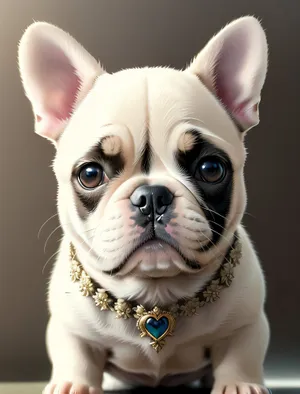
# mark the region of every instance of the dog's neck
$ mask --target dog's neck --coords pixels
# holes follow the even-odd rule
[[[179,300],[189,298],[200,292],[220,271],[222,267],[228,260],[229,255],[232,250],[235,250],[237,238],[239,237],[235,234],[231,243],[226,249],[225,253],[221,253],[209,264],[196,273],[192,274],[183,273],[174,277],[156,278],[143,278],[130,275],[126,276],[111,276],[99,271],[95,271],[81,256],[83,255],[77,253],[78,259],[85,271],[97,285],[109,292],[116,299],[121,298],[137,304],[150,305],[159,305],[163,307],[174,303]]]

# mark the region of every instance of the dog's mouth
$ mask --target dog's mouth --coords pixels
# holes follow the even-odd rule
[[[110,270],[104,271],[103,272],[111,276],[116,275],[122,272],[124,274],[130,272],[138,265],[144,264],[143,265],[145,271],[152,269],[158,271],[169,270],[168,274],[172,275],[171,265],[175,267],[176,265],[174,272],[179,270],[178,267],[184,265],[190,270],[197,271],[201,269],[201,265],[197,261],[188,259],[180,249],[175,240],[167,234],[160,234],[160,236],[154,235],[150,235],[141,240],[137,246],[132,249],[132,250],[123,260],[118,266]],[[156,268],[152,268],[155,264]]]

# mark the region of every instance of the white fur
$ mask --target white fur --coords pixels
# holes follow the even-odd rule
[[[58,182],[58,211],[65,234],[51,278],[49,289],[49,307],[51,314],[47,332],[47,348],[54,368],[46,393],[95,392],[101,389],[118,389],[141,383],[154,386],[162,382],[167,375],[175,375],[172,384],[177,384],[176,375],[185,373],[186,384],[200,376],[205,365],[204,348],[211,347],[215,381],[213,394],[231,393],[247,394],[251,385],[263,391],[263,363],[269,339],[269,328],[264,312],[265,286],[261,268],[250,240],[240,223],[246,204],[246,196],[243,171],[245,161],[244,134],[238,131],[227,111],[245,131],[258,123],[258,113],[252,108],[259,102],[267,65],[267,47],[264,33],[257,20],[251,17],[236,20],[215,36],[184,72],[161,67],[126,70],[110,75],[71,37],[56,27],[43,23],[35,23],[27,29],[20,43],[19,56],[20,70],[26,93],[32,104],[35,114],[41,116],[35,130],[56,143],[57,151],[53,166]],[[69,241],[73,242],[86,271],[106,289],[123,298],[133,299],[139,302],[166,305],[184,297],[193,296],[212,276],[221,263],[237,229],[242,245],[243,255],[230,288],[223,291],[218,301],[201,309],[196,316],[177,318],[176,334],[168,339],[162,352],[155,354],[148,341],[139,337],[135,319],[116,319],[114,313],[99,311],[90,299],[81,296],[77,285],[69,280]],[[176,164],[173,153],[178,149],[184,133],[190,129],[197,130],[208,140],[227,153],[234,169],[234,189],[223,235],[218,244],[207,252],[199,252],[199,245],[205,245],[212,236],[212,231],[200,207],[191,181],[184,176]],[[102,273],[119,265],[126,252],[133,248],[142,229],[133,226],[127,200],[134,190],[146,181],[150,184],[164,184],[175,196],[176,219],[170,222],[170,230],[185,257],[199,261],[203,268],[193,272],[185,265],[179,255],[170,249],[148,256],[144,247],[140,248],[117,276],[110,276]],[[83,209],[77,206],[70,180],[73,167],[102,137],[117,135],[118,147],[126,159],[126,167],[120,176],[110,182],[107,191],[93,214],[82,220]],[[150,175],[141,174],[139,163],[147,129],[150,134],[153,157]],[[115,378],[107,373],[102,386],[103,372],[108,362],[123,370]],[[72,114],[63,120],[56,113],[63,104],[72,105]],[[70,87],[74,82],[78,89],[75,93]],[[74,69],[81,82],[74,80]]]

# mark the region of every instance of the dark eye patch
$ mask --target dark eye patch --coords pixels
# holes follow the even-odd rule
[[[91,149],[87,156],[88,157],[92,158],[101,165],[105,172],[108,178],[111,179],[120,174],[123,170],[125,165],[125,161],[122,152],[117,153],[119,154],[113,155],[109,155],[105,154],[100,141],[95,147]]]
[[[83,166],[91,164],[94,166],[97,165],[102,169],[104,174],[108,180],[112,180],[124,170],[125,162],[122,152],[120,152],[115,155],[108,155],[103,151],[101,140],[89,151],[83,157],[78,160],[73,169],[72,176],[72,184],[79,204],[85,208],[87,214],[92,212],[96,209],[104,194],[107,187],[107,182],[98,186],[90,190],[83,188],[79,181],[78,182],[80,172]]]
[[[218,242],[223,233],[226,222],[226,218],[230,210],[231,201],[233,186],[233,170],[231,162],[227,154],[213,144],[205,140],[199,132],[190,131],[194,138],[194,143],[192,149],[185,152],[177,151],[175,158],[180,169],[190,179],[194,186],[197,194],[206,204],[200,204],[213,232],[213,237],[211,241],[204,249],[208,249]],[[208,160],[223,163],[226,172],[223,177],[214,182],[208,182],[196,175],[199,167],[206,159]]]
[[[107,187],[107,183],[98,188],[96,192],[84,192],[83,190],[79,190],[79,188],[74,188],[75,194],[77,198],[76,202],[81,204],[85,211],[85,214],[80,214],[80,215],[84,220],[87,216],[87,214],[94,212],[105,193]],[[81,210],[78,211],[81,212]]]

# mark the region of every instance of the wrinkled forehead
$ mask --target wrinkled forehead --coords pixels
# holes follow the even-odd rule
[[[92,90],[76,111],[59,142],[57,161],[62,156],[65,165],[73,165],[78,159],[83,156],[104,137],[108,135],[118,135],[128,149],[133,146],[136,161],[140,156],[148,138],[152,151],[163,158],[169,148],[174,147],[181,133],[190,130],[199,131],[203,137],[225,151],[238,165],[244,161],[244,153],[242,139],[239,132],[226,112],[214,97],[194,75],[188,73],[166,68],[146,68],[125,70],[112,75],[106,74],[98,78]]]

